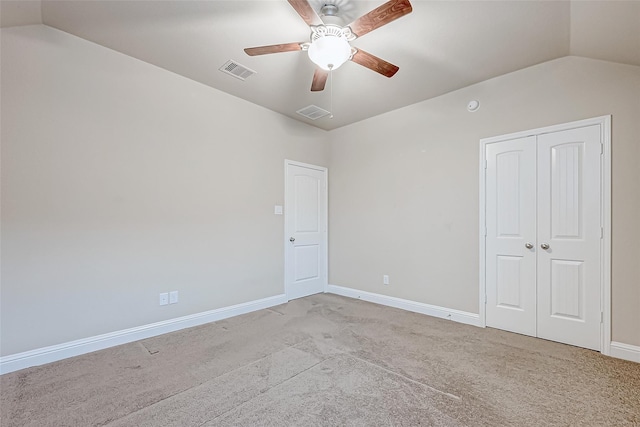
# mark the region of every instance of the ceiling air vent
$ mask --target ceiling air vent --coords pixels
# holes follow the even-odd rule
[[[228,60],[221,68],[220,66],[219,70],[239,79],[244,80],[250,76],[256,73],[256,72],[232,60]]]
[[[330,112],[319,107],[314,105],[310,105],[297,111],[297,113],[303,116],[312,120],[315,120],[330,114]]]

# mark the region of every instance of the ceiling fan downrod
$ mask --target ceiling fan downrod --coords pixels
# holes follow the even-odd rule
[[[324,4],[320,10],[321,14],[320,16],[337,16],[339,11],[339,7],[334,4]]]

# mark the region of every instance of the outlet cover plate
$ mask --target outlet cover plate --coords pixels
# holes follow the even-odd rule
[[[173,291],[169,293],[169,304],[174,304],[178,303],[178,291]]]

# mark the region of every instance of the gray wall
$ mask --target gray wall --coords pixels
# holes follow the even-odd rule
[[[640,67],[630,66],[576,57],[566,57],[483,82],[449,94],[336,130],[331,133],[330,190],[330,283],[478,314],[479,225],[479,139],[487,137],[604,115],[612,114],[612,204],[612,329],[612,340],[640,346],[640,228],[640,166]],[[473,114],[466,111],[467,101],[480,99],[481,109]],[[382,285],[382,274],[390,275],[391,286]]]
[[[1,121],[2,235],[0,306],[1,355],[7,355],[283,293],[283,217],[273,215],[273,205],[283,203],[283,158],[330,167],[330,283],[476,313],[478,309],[478,143],[480,138],[607,114],[613,114],[613,340],[640,346],[640,227],[636,219],[640,206],[640,68],[573,57],[545,63],[327,133],[302,124],[161,69],[42,25],[2,29]],[[159,307],[158,293],[180,290],[180,304]],[[479,99],[483,106],[473,115],[464,109],[469,99]],[[382,286],[382,273],[391,275],[391,286]]]
[[[273,215],[274,205],[284,203],[284,158],[327,166],[326,133],[177,75],[43,25],[2,29],[2,110],[2,218],[1,355],[6,355],[267,297],[283,293],[283,216]],[[157,294],[173,290],[180,291],[180,303],[160,308]]]

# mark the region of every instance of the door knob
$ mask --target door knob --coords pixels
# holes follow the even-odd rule
[[[541,246],[542,249],[545,250],[549,249],[550,245],[549,247],[549,244],[546,243],[542,243]]]
[[[527,249],[531,249],[533,248],[533,244],[529,242],[527,242],[526,244],[525,242],[525,246]]]
[[[295,240],[295,238],[294,237],[290,237],[289,241],[293,243]]]

